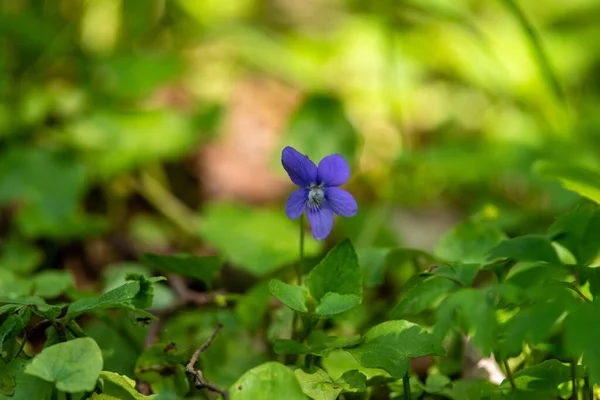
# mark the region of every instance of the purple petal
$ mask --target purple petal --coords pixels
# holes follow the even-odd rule
[[[334,213],[341,216],[347,217],[351,217],[357,214],[358,208],[357,202],[351,194],[345,190],[340,188],[334,187],[329,187],[325,189],[325,196]]]
[[[281,163],[292,181],[297,185],[303,187],[307,187],[316,182],[317,172],[317,168],[313,162],[306,156],[300,153],[296,150],[288,146],[283,149]]]
[[[347,182],[350,176],[350,169],[345,159],[340,154],[333,154],[328,156],[327,156],[321,160],[318,166],[317,178],[319,183],[328,186],[339,186]]]
[[[333,227],[334,218],[332,209],[326,204],[319,208],[306,207],[307,217],[309,222],[311,226],[313,235],[316,240],[322,240],[326,238],[331,232]]]
[[[304,211],[305,206],[308,196],[308,189],[302,188],[293,192],[289,197],[286,203],[286,215],[291,219],[296,219],[301,216]]]

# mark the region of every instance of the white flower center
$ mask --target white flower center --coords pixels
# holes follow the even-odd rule
[[[324,190],[322,186],[318,185],[312,185],[309,187],[308,202],[308,206],[312,208],[319,208],[324,204],[325,200]]]

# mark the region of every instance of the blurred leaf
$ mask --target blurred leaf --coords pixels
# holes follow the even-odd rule
[[[361,365],[351,354],[344,350],[334,350],[322,358],[321,363],[324,370],[332,377],[341,376],[348,371],[357,370],[366,376],[369,380],[373,378],[391,378],[387,372],[379,368],[367,368]]]
[[[417,376],[412,375],[409,379],[409,387],[411,394],[411,398],[421,398],[424,391],[423,385]],[[391,390],[393,394],[393,399],[408,400],[404,393],[404,380],[397,380],[399,381],[389,383],[387,385]]]
[[[300,286],[287,284],[277,279],[274,279],[269,282],[269,289],[272,295],[275,297],[285,305],[295,311],[307,313],[308,311],[306,304],[308,297],[308,293],[305,288]]]
[[[500,394],[500,392],[497,386],[488,380],[456,380],[452,382],[452,386],[443,390],[442,394],[453,400],[478,400],[491,397],[492,396]]]
[[[407,284],[402,294],[401,300],[392,310],[390,314],[392,318],[402,318],[409,315],[416,315],[428,309],[435,309],[443,298],[453,290],[459,287],[455,282],[437,277],[421,278],[416,276],[411,285]]]
[[[82,391],[90,391],[94,389],[103,365],[101,350],[93,339],[87,338],[79,338],[54,345],[43,350],[32,360],[31,364],[26,367],[25,372],[38,377],[49,382],[54,382],[57,389],[70,393]]]
[[[222,258],[217,256],[198,257],[189,255],[171,255],[173,256],[146,253],[142,257],[142,262],[146,264],[150,267],[159,272],[168,273],[174,273],[183,276],[191,277],[199,280],[210,286],[216,274],[219,270],[222,264]]]
[[[305,396],[299,383],[293,372],[283,365],[275,362],[267,362],[250,370],[240,377],[229,389],[231,400],[253,400],[261,398],[284,398],[287,400],[305,400]]]
[[[264,321],[269,309],[271,297],[269,285],[265,283],[261,283],[248,290],[241,299],[236,302],[236,315],[242,325],[251,332],[253,332],[260,328],[264,327]]]
[[[74,287],[74,280],[72,275],[69,271],[59,270],[47,270],[39,272],[33,276],[32,283],[34,289],[32,294],[47,298],[54,298],[65,292],[68,289]]]
[[[207,208],[200,223],[200,232],[207,242],[219,250],[223,256],[236,266],[256,276],[264,276],[278,269],[284,265],[294,262],[298,259],[298,229],[295,223],[285,216],[283,209],[279,212],[263,209],[249,208],[232,204],[214,204]],[[317,254],[321,246],[320,242],[310,240],[305,243],[305,256],[309,257]]]
[[[26,273],[31,272],[37,268],[42,260],[42,253],[35,247],[20,241],[14,239],[10,239],[5,241],[0,248],[2,251],[0,258],[0,268],[20,273]]]
[[[369,368],[382,368],[396,379],[402,378],[408,370],[410,359],[427,355],[445,355],[445,351],[441,345],[441,341],[437,341],[434,337],[417,324],[402,320],[396,320],[382,323],[370,329],[364,336],[364,341],[356,347],[345,349],[363,366]]]
[[[106,111],[98,111],[87,118],[79,120],[67,129],[67,138],[71,144],[81,151],[86,160],[94,167],[95,172],[103,177],[108,177],[157,160],[172,158],[184,154],[190,150],[198,140],[198,134],[193,128],[189,119],[178,113],[171,111],[156,111],[121,113]]]
[[[185,364],[189,361],[190,353],[179,351],[173,346],[162,344],[155,344],[145,349],[141,356],[138,359],[135,366],[135,377],[149,383],[154,393],[158,393],[167,388],[171,389],[180,397],[184,397],[189,391],[189,383],[186,375]]]
[[[558,257],[548,238],[540,235],[527,235],[504,240],[496,245],[489,253],[489,260],[505,258],[521,261],[543,261],[552,264],[560,264]]]
[[[544,361],[536,365],[519,370],[512,375],[517,388],[521,390],[530,392],[532,396],[541,397],[545,394],[546,398],[560,396],[561,392],[558,387],[561,384],[570,381],[572,377],[571,372],[571,367],[556,360],[554,359]],[[505,379],[499,387],[507,389],[511,387],[509,381]],[[583,376],[583,368],[578,368],[577,374],[581,379]]]
[[[424,390],[428,393],[436,394],[437,393],[441,393],[445,389],[451,385],[452,381],[448,376],[437,373],[433,373],[428,375],[424,386]]]
[[[535,166],[537,171],[542,177],[559,180],[566,189],[571,190],[599,204],[600,204],[600,173],[586,168],[572,165],[567,165],[563,163],[539,162]]]
[[[480,264],[471,264],[453,263],[449,263],[440,267],[433,269],[432,274],[438,276],[442,277],[447,278],[456,282],[460,282],[464,286],[471,286],[481,266]]]
[[[597,339],[600,334],[600,320],[597,318],[600,313],[600,301],[592,301],[594,302],[581,304],[568,315],[564,323],[564,336],[565,346],[570,355],[576,359],[583,355],[582,363],[587,366],[589,377],[591,382],[596,385],[600,384],[600,348],[597,344]]]
[[[37,314],[51,320],[57,318],[61,313],[63,306],[59,304],[55,305],[48,305],[45,300],[38,296],[32,296],[30,297],[23,297],[16,299],[12,299],[0,298],[0,303],[4,303],[4,305],[0,307],[0,315],[5,312],[12,311],[22,306],[33,306],[32,311]]]
[[[313,95],[306,99],[292,117],[282,139],[284,143],[297,149],[302,153],[308,155],[316,164],[327,155],[338,153],[345,157],[352,166],[358,142],[358,135],[355,129],[346,116],[342,103],[337,99],[328,95]]]
[[[4,349],[4,343],[14,339],[25,329],[31,317],[32,313],[30,307],[25,307],[18,312],[10,315],[0,326],[0,358],[4,357],[7,355]]]
[[[600,211],[597,207],[590,205],[584,205],[566,214],[559,216],[554,223],[549,229],[549,234],[559,243],[568,249],[575,257],[578,263],[582,265],[588,265],[594,261],[600,250]]]
[[[362,270],[366,288],[373,288],[382,285],[385,271],[384,269],[386,258],[391,250],[387,248],[367,248],[365,249],[358,249],[357,252],[359,260],[359,264]]]
[[[465,263],[479,263],[485,261],[488,251],[495,245],[505,238],[504,234],[498,227],[469,220],[467,220],[458,224],[444,235],[438,243],[435,249],[435,255],[444,260]]]
[[[312,354],[321,357],[326,356],[333,350],[357,345],[362,341],[362,337],[358,334],[348,338],[344,337],[330,336],[326,333],[322,331],[316,330],[309,335],[304,344],[288,339],[277,339],[274,343],[274,351],[278,354]]]
[[[14,393],[12,396],[4,398],[0,393],[0,399],[21,400],[43,399],[47,399],[52,392],[54,385],[35,376],[25,373],[26,367],[32,363],[30,361],[20,358],[14,358],[7,366],[15,382]]]

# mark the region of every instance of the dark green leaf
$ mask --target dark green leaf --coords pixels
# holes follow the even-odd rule
[[[163,344],[158,344],[147,347],[138,359],[135,366],[135,374],[137,378],[149,383],[154,393],[156,393],[168,388],[174,391],[179,397],[183,397],[189,390],[189,384],[187,379],[184,365],[189,361],[190,353],[178,351],[175,347]]]
[[[544,395],[548,398],[560,396],[561,392],[558,387],[561,384],[572,380],[571,366],[560,362],[557,360],[553,359],[544,361],[539,364],[520,370],[513,374],[514,381],[517,388],[523,391],[534,392],[533,395],[539,396]],[[500,387],[508,390],[511,386],[509,380],[504,380]],[[583,368],[579,367],[577,373],[579,378],[583,378]]]
[[[266,282],[255,286],[245,293],[243,297],[236,304],[236,314],[241,324],[251,331],[254,331],[264,325],[264,318],[268,311],[271,298],[269,287]]]
[[[600,320],[597,315],[600,315],[600,301],[592,301],[594,302],[581,304],[568,315],[564,323],[564,336],[565,346],[568,352],[576,359],[583,355],[583,363],[587,368],[591,382],[596,385],[600,384],[600,346],[598,346],[598,337],[600,337]]]
[[[173,273],[197,279],[208,285],[211,284],[222,264],[222,258],[215,256],[199,257],[188,255],[173,255],[171,256],[147,253],[142,256],[142,261],[147,265],[158,272],[167,273]]]
[[[493,260],[506,258],[519,261],[540,261],[558,265],[560,261],[550,241],[547,237],[539,235],[526,235],[518,237],[504,240],[490,250],[488,259]]]
[[[90,391],[94,389],[103,365],[101,350],[93,339],[87,338],[78,338],[46,348],[35,357],[31,363],[25,370],[27,374],[33,375],[49,382],[54,382],[58,389],[69,393],[84,391]]]
[[[556,222],[550,227],[549,233],[555,240],[566,248],[573,254],[580,265],[589,265],[596,257],[600,250],[600,211],[597,207],[590,205],[585,205],[557,218]]]
[[[32,315],[31,308],[27,307],[23,307],[18,313],[12,314],[0,325],[0,357],[6,356],[3,344],[6,342],[14,339],[24,330]]]
[[[536,165],[537,172],[542,176],[547,178],[559,180],[566,189],[573,191],[600,204],[600,173],[586,168],[562,163],[538,162]]]
[[[444,260],[465,263],[480,263],[485,261],[487,253],[491,248],[505,238],[504,233],[495,226],[468,220],[457,225],[443,236],[438,243],[435,250],[435,255]]]
[[[427,355],[444,355],[445,352],[441,345],[441,341],[437,340],[420,326],[403,320],[396,320],[382,323],[370,329],[364,336],[364,341],[356,347],[347,349],[362,366],[369,368],[382,368],[396,379],[402,378],[408,370],[410,359]]]
[[[493,397],[492,396],[500,394],[498,387],[488,380],[457,380],[452,382],[452,386],[443,390],[442,394],[453,400],[480,400]]]
[[[406,293],[403,293],[401,301],[395,306],[391,313],[391,318],[401,318],[408,315],[415,315],[429,309],[435,309],[444,297],[450,293],[455,289],[459,287],[455,282],[438,277],[431,277],[425,278],[417,277],[413,282],[413,284],[406,289]]]
[[[103,371],[99,374],[102,381],[102,394],[121,400],[141,400],[154,398],[150,396],[145,396],[138,392],[135,387],[135,381],[126,376],[117,374],[117,373],[107,371]]]

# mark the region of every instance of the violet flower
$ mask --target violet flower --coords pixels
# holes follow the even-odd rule
[[[334,213],[340,216],[349,217],[354,216],[358,210],[357,202],[352,195],[338,186],[343,185],[350,178],[350,169],[345,159],[340,154],[334,154],[327,156],[320,161],[318,167],[307,157],[288,145],[282,150],[282,164],[293,183],[301,187],[289,196],[286,205],[286,213],[289,218],[294,220],[300,217],[305,210],[315,239],[320,240],[325,239],[330,233],[333,227]]]

